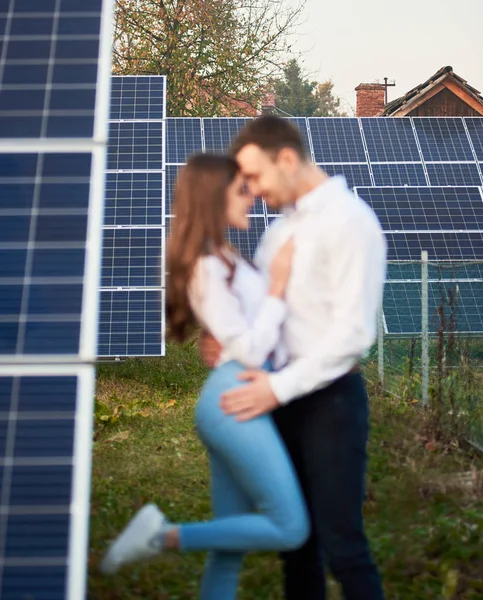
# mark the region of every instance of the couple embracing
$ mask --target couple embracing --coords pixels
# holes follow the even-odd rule
[[[200,347],[205,361],[212,368],[196,406],[196,428],[209,456],[212,485],[213,520],[205,522],[172,524],[154,503],[141,508],[108,551],[101,566],[108,574],[131,562],[150,559],[166,551],[210,551],[199,596],[204,600],[234,600],[244,554],[249,551],[279,551],[283,559],[285,600],[326,600],[325,565],[340,584],[345,600],[384,600],[381,582],[365,536],[362,512],[365,491],[368,427],[368,400],[358,362],[375,340],[386,267],[386,243],[377,218],[366,203],[349,190],[343,177],[330,177],[310,161],[298,130],[286,120],[267,115],[250,122],[240,133],[227,156],[203,154],[193,156],[179,174],[175,195],[175,216],[168,248],[167,317],[171,336],[183,342],[199,324],[204,331]],[[248,229],[248,213],[256,196],[262,196],[270,207],[280,210],[283,216],[275,219],[259,246],[253,264],[245,261],[227,241],[227,228]]]

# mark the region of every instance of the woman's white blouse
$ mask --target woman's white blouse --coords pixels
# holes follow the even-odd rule
[[[248,368],[259,368],[271,356],[275,368],[280,368],[286,361],[286,354],[281,338],[281,327],[286,315],[286,306],[282,300],[268,294],[266,281],[256,269],[240,257],[232,257],[236,266],[233,279],[229,284],[229,268],[218,256],[209,255],[200,258],[195,268],[190,287],[190,302],[194,313],[200,324],[210,332],[221,345],[223,349],[218,365],[231,360],[236,360]]]

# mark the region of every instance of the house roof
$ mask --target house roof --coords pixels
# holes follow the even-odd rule
[[[399,113],[406,114],[423,102],[423,96],[428,95],[432,92],[437,93],[441,87],[448,87],[451,91],[455,92],[455,87],[460,89],[458,95],[462,94],[466,96],[469,102],[483,115],[483,97],[480,92],[471,86],[462,78],[455,73],[451,66],[446,66],[437,71],[433,76],[423,83],[417,86],[401,97],[392,101],[385,106],[381,116],[393,116]]]

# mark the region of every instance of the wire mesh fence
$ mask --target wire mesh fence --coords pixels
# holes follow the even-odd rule
[[[480,395],[483,384],[483,261],[451,262],[429,262],[424,252],[420,261],[388,263],[388,273],[378,331],[378,340],[365,360],[366,377],[379,384],[386,393],[396,396],[404,402],[422,404],[440,412],[439,418],[454,430],[461,428],[464,435],[483,449],[483,402]]]

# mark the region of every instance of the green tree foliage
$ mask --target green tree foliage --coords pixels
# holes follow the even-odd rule
[[[196,116],[242,114],[252,114],[261,102],[264,82],[281,68],[288,51],[287,38],[294,33],[305,0],[301,0],[298,6],[278,0],[116,0],[116,18],[114,38],[113,72],[117,74],[166,74],[168,78],[168,112],[175,116]]]
[[[320,83],[311,81],[304,77],[301,67],[296,59],[291,59],[283,69],[283,78],[271,79],[271,84],[275,97],[275,107],[283,113],[293,116],[302,116],[306,117],[315,116],[347,116],[340,106],[341,101],[333,92],[334,83],[330,80]]]

